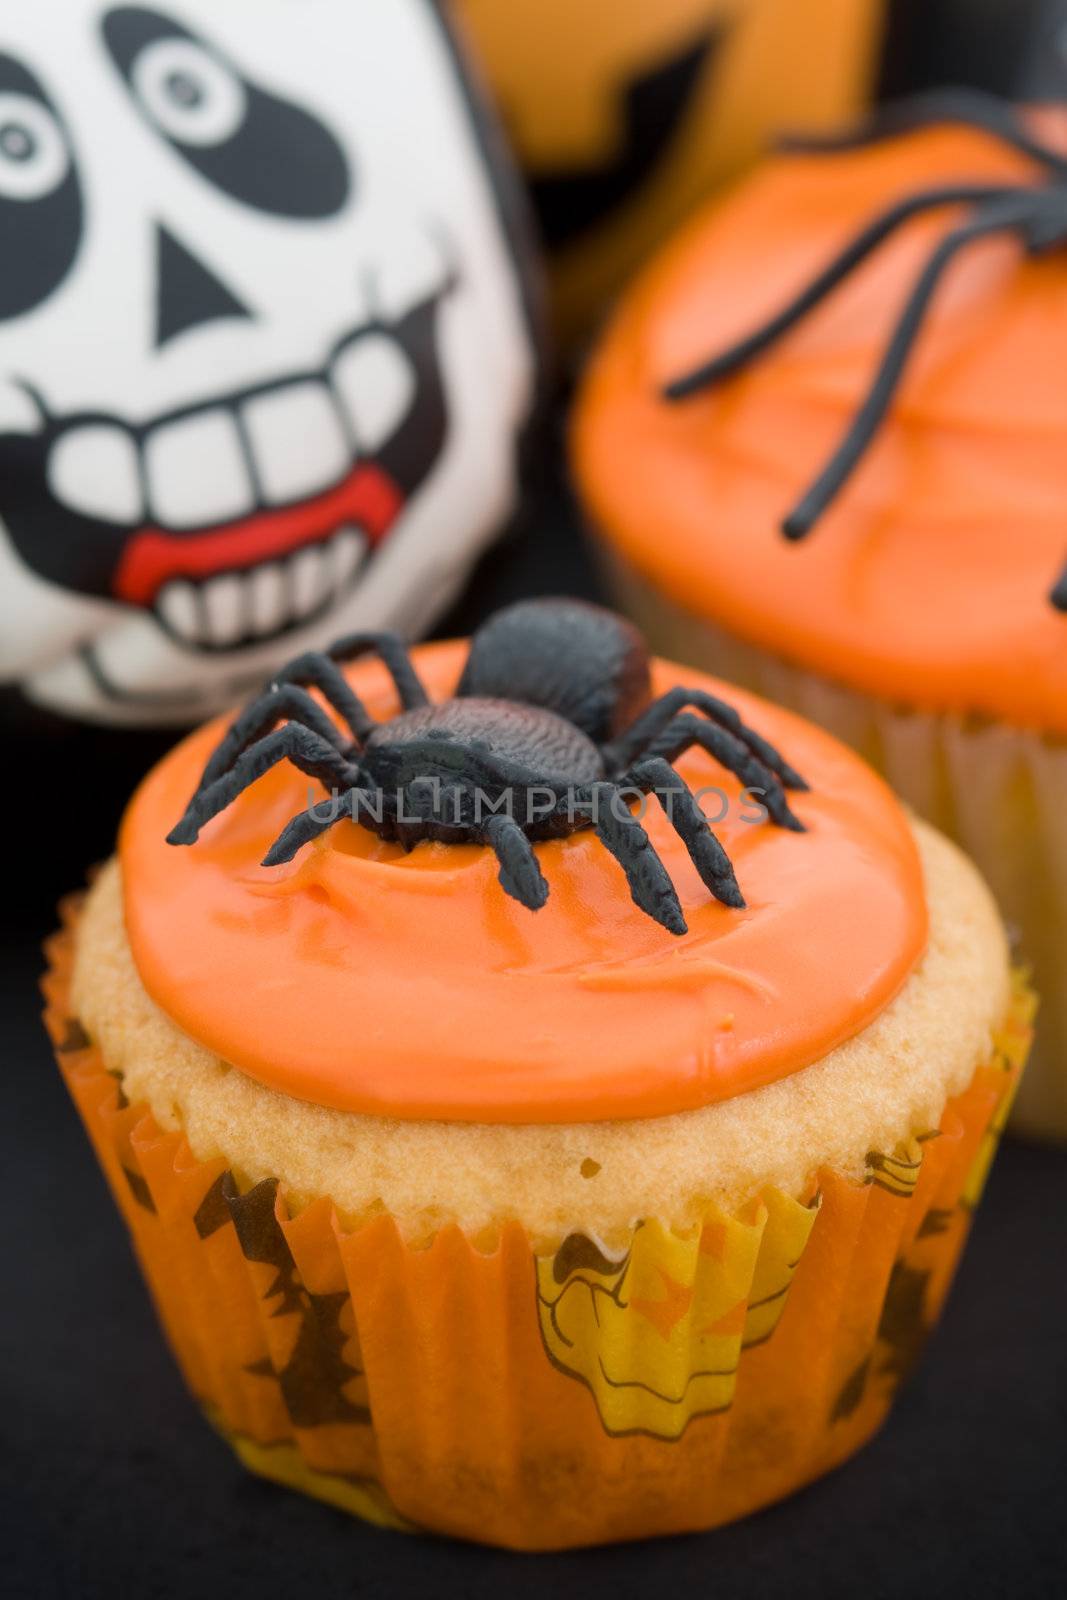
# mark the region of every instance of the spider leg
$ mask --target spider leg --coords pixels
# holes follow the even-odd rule
[[[690,789],[664,758],[656,757],[641,762],[633,768],[624,783],[631,783],[646,793],[655,795],[685,847],[702,880],[713,896],[727,906],[743,910],[745,903],[728,854],[713,832]]]
[[[660,757],[672,763],[686,750],[696,745],[704,750],[741,781],[743,786],[758,793],[774,823],[795,832],[805,832],[804,825],[789,806],[785,791],[776,773],[750,751],[747,745],[731,733],[689,712],[683,712],[671,721],[648,745],[640,758],[644,760]]]
[[[576,805],[591,812],[595,830],[601,841],[622,867],[635,905],[672,934],[681,935],[688,930],[676,891],[668,873],[640,822],[628,812],[615,783],[599,782],[591,785],[576,798]],[[620,806],[622,815],[614,808]]]
[[[853,419],[829,462],[783,521],[781,530],[791,541],[804,538],[840,492],[863,457],[891,405],[935,291],[954,258],[973,243],[997,233],[1019,233],[1025,247],[1031,248],[1031,233],[1037,225],[1033,190],[1024,188],[1012,191],[979,207],[974,217],[948,232],[932,252],[916,280],[883,355],[867,397]]]
[[[900,226],[927,211],[955,204],[978,203],[1004,196],[1005,185],[956,184],[932,188],[909,195],[878,214],[806,285],[784,307],[753,332],[684,375],[668,383],[661,392],[667,401],[680,401],[717,384],[745,366],[775,344],[840,285],[846,277],[872,255]]]
[[[498,877],[504,891],[530,910],[539,910],[545,903],[549,894],[549,886],[542,873],[531,843],[519,825],[510,817],[504,814],[494,814],[488,821],[485,828],[486,839],[495,852],[500,868]]]
[[[334,745],[307,728],[295,723],[288,723],[269,733],[241,754],[231,769],[193,796],[183,816],[168,836],[168,842],[174,844],[193,844],[203,827],[254,782],[279,762],[289,760],[300,770],[322,782],[327,788],[352,789],[359,772]]]
[[[299,723],[340,749],[342,741],[339,731],[330,717],[305,689],[295,684],[284,684],[267,690],[239,714],[207,762],[195,792],[201,792],[229,769],[244,750],[268,733],[278,722],[285,721]]]
[[[328,702],[346,722],[357,744],[361,744],[376,725],[374,720],[330,656],[321,652],[311,651],[293,659],[282,667],[271,680],[271,687],[276,688],[288,684],[318,688]]]
[[[620,772],[645,753],[666,754],[666,748],[660,749],[658,737],[683,709],[693,708],[740,740],[756,758],[778,778],[784,788],[802,792],[809,786],[770,743],[743,722],[735,708],[728,703],[702,690],[679,686],[666,692],[655,701],[615,740],[603,747],[602,756],[610,772]]]
[[[363,632],[346,636],[334,642],[327,651],[330,660],[345,663],[367,653],[377,654],[392,678],[403,709],[408,710],[428,704],[429,698],[403,642],[397,634],[390,632]]]
[[[342,798],[344,803],[328,817],[319,816],[310,808],[301,812],[291,820],[269,849],[261,864],[270,867],[289,862],[304,845],[313,841],[331,828],[342,816],[354,814],[353,803],[364,797],[370,800],[375,797],[372,791],[352,787]]]

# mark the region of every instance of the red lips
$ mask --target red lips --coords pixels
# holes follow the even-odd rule
[[[147,607],[167,582],[178,577],[201,582],[227,571],[249,569],[331,536],[342,524],[355,523],[373,547],[383,539],[403,506],[403,495],[393,480],[375,464],[358,464],[345,480],[325,493],[294,506],[259,511],[247,518],[212,529],[179,534],[148,525],[131,535],[114,575],[115,598]]]

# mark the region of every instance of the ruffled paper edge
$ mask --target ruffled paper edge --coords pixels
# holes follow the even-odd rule
[[[700,1229],[684,1235],[648,1219],[630,1239],[625,1295],[612,1275],[624,1258],[594,1265],[597,1292],[617,1295],[621,1316],[588,1316],[582,1301],[595,1242],[576,1232],[549,1256],[535,1256],[520,1224],[507,1224],[492,1251],[480,1248],[453,1225],[415,1249],[386,1215],[347,1231],[327,1199],[293,1211],[278,1184],[239,1185],[223,1160],[198,1161],[181,1133],[162,1131],[147,1108],[127,1105],[122,1088],[68,1008],[76,898],[64,905],[64,930],[50,943],[46,1017],[62,1070],[128,1227],[167,1336],[193,1394],[248,1468],[389,1528],[433,1530],[520,1548],[550,1548],[708,1527],[774,1500],[844,1459],[881,1423],[944,1298],[1026,1054],[1034,1000],[1021,975],[992,1060],[946,1109],[939,1126],[886,1154],[871,1152],[863,1184],[826,1171],[802,1200],[772,1189],[730,1214],[711,1206]],[[571,1298],[562,1342],[555,1342],[545,1310],[565,1293]]]

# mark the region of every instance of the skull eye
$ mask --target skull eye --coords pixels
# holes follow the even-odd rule
[[[69,138],[59,115],[35,76],[15,57],[0,52],[0,308],[0,321],[20,315],[42,303],[64,280],[76,257],[82,233],[82,199]]]
[[[70,152],[58,120],[43,102],[23,93],[0,93],[0,198],[17,201],[33,201],[52,193],[60,186],[70,169]]]
[[[240,79],[200,46],[188,40],[161,39],[141,51],[131,67],[131,84],[144,110],[164,135],[183,144],[198,146],[218,145],[235,137],[247,117],[247,97]]]
[[[160,11],[143,6],[117,6],[107,12],[102,25],[105,43],[143,116],[203,177],[238,201],[273,215],[310,220],[333,216],[347,203],[353,182],[341,143],[321,120],[302,107],[253,83],[221,52]]]

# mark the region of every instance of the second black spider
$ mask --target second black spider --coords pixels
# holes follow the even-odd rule
[[[725,702],[700,689],[676,687],[652,702],[649,658],[644,640],[633,626],[609,611],[574,600],[523,601],[495,615],[476,632],[454,697],[432,704],[402,642],[392,633],[357,634],[290,662],[237,718],[211,757],[183,816],[169,836],[171,844],[193,844],[203,826],[274,765],[285,759],[333,792],[333,803],[301,812],[288,824],[265,858],[265,866],[285,862],[344,815],[409,849],[424,840],[485,844],[496,852],[502,889],[533,911],[544,905],[549,893],[533,844],[591,827],[622,867],[636,906],[675,935],[687,929],[675,887],[640,821],[627,807],[625,793],[656,796],[710,893],[727,907],[745,907],[730,859],[673,763],[689,748],[699,746],[757,795],[775,825],[803,832],[784,792],[808,787],[788,763]],[[378,656],[393,679],[402,710],[386,722],[375,721],[338,666],[370,652]],[[309,691],[315,688],[344,724],[345,732]]]

